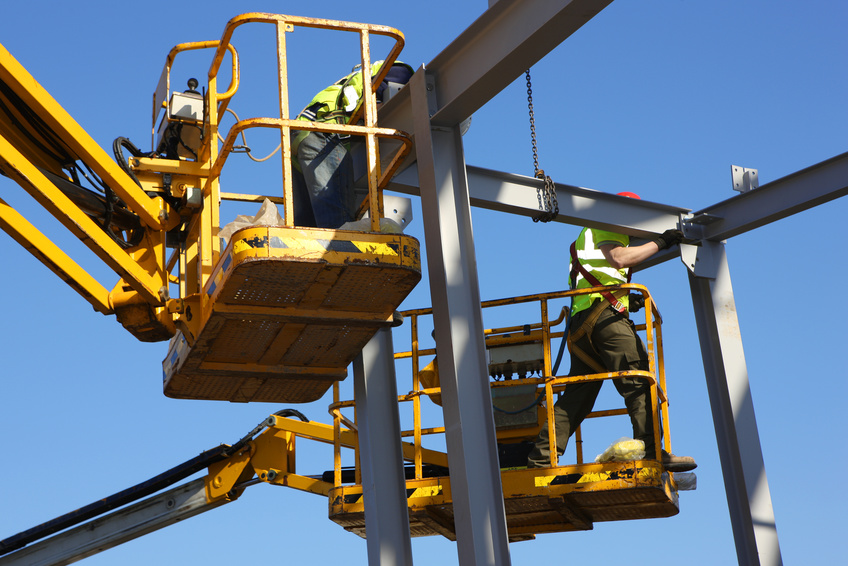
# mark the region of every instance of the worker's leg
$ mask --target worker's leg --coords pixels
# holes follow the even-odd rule
[[[602,381],[571,384],[567,385],[563,394],[554,406],[554,416],[557,450],[557,457],[561,456],[564,452],[569,438],[591,410],[601,388]],[[545,422],[528,457],[528,467],[550,467],[549,423]]]
[[[638,336],[632,321],[611,309],[607,309],[600,317],[594,328],[592,341],[605,365],[610,371],[648,370],[648,357],[641,340]],[[634,438],[645,442],[647,458],[654,458],[656,453],[653,430],[653,412],[651,408],[650,384],[647,379],[636,377],[627,377],[614,380],[615,388],[622,396],[631,419]]]
[[[297,156],[308,190],[316,225],[325,228],[337,228],[346,222],[354,220],[353,166],[351,158],[344,141],[338,135],[312,132],[298,145]]]
[[[294,225],[304,227],[317,227],[313,212],[308,190],[304,178],[297,165],[293,162],[292,167],[292,192]]]
[[[554,418],[558,458],[565,450],[568,439],[592,409],[602,385],[601,381],[568,384],[554,407]],[[597,373],[574,353],[574,348],[580,348],[594,360],[600,363],[589,342],[588,334],[578,332],[592,313],[589,311],[581,311],[572,318],[570,325],[570,335],[583,335],[572,344],[570,376]],[[549,429],[547,420],[543,425],[528,458],[528,467],[546,467],[550,465]],[[587,328],[587,332],[591,333],[591,328]]]

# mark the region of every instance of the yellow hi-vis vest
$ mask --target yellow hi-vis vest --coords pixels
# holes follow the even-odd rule
[[[324,123],[347,124],[363,102],[363,76],[361,70],[358,68],[351,73],[319,92],[301,112],[296,120],[311,121]],[[298,145],[310,133],[307,131],[299,131],[292,144],[292,153],[296,152]],[[382,60],[372,63],[371,70],[372,77],[376,76],[384,63]],[[404,63],[397,61],[393,65],[406,67],[412,74],[412,68]]]
[[[601,245],[608,244],[629,245],[630,240],[629,236],[601,230],[584,228],[581,232],[574,245],[576,253],[576,260],[593,276],[603,285],[616,285],[628,282],[628,270],[612,268],[600,249]],[[599,293],[593,293],[574,296],[571,314],[575,314],[590,307],[597,300],[607,300]],[[574,264],[575,258],[572,256],[570,267],[570,283],[571,289],[583,289],[595,286],[583,276]],[[629,306],[628,294],[623,292],[621,297],[615,296],[625,309]]]

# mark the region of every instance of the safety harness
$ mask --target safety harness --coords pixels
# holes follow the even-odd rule
[[[579,328],[567,334],[567,344],[569,351],[600,374],[609,371],[574,343],[587,335],[591,348],[597,352],[591,340],[591,335],[595,325],[602,312],[610,305],[618,312],[623,314],[627,312],[627,308],[611,291],[600,291],[599,294],[605,299],[597,302]],[[593,286],[598,287],[604,286],[593,274],[582,265],[576,253],[576,241],[570,245],[571,261],[570,279],[576,289],[578,272]],[[632,270],[628,268],[627,275],[627,282],[630,282]]]
[[[604,286],[594,275],[583,266],[578,257],[576,249],[576,241],[570,245],[571,261],[572,268],[569,276],[576,288],[576,277],[578,273],[584,277],[591,285],[597,287]],[[627,311],[627,307],[610,291],[599,291],[603,298],[618,312],[623,313]],[[631,279],[632,269],[628,269],[626,279],[628,284]]]

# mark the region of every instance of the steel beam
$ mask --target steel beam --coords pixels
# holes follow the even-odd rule
[[[144,500],[123,509],[81,525],[7,555],[0,557],[0,566],[55,566],[69,564],[196,515],[213,509],[228,502],[223,499],[209,504],[206,499],[204,480],[201,478]]]
[[[700,247],[684,246],[683,258],[690,270],[690,285],[720,457],[739,564],[747,566],[778,566],[782,564],[775,521],[758,432],[727,261],[723,244],[704,240]],[[694,254],[698,261],[685,261]]]
[[[560,214],[553,221],[579,226],[584,226],[623,233],[636,237],[647,238],[654,237],[667,229],[676,227],[681,217],[690,214],[690,209],[643,200],[636,200],[590,189],[559,183],[555,183]],[[468,165],[466,171],[471,206],[531,218],[539,213],[538,193],[543,187],[543,181],[526,176],[501,172]],[[388,188],[399,193],[420,196],[417,165],[413,164],[394,178]]]
[[[716,241],[720,241],[803,211],[848,194],[848,152],[837,156],[696,212],[690,218],[687,233],[695,237]]]
[[[611,0],[500,0],[492,5],[445,49],[426,65],[428,72],[436,80],[432,86],[435,105],[430,114],[434,124],[453,126],[465,120],[612,2]],[[412,132],[412,113],[409,101],[409,89],[403,89],[380,110],[379,119],[382,126]]]
[[[354,362],[354,388],[365,513],[368,560],[370,566],[413,566],[402,449],[400,431],[400,423],[391,329],[385,328],[378,331]]]
[[[433,124],[448,125],[458,124],[471,115],[606,7],[612,0],[500,0],[486,11],[426,66],[435,80],[435,94],[439,108],[432,118]]]
[[[409,81],[415,118],[416,147],[421,183],[421,197],[437,353],[439,365],[459,562],[462,566],[510,564],[507,529],[486,360],[480,295],[462,142],[458,126],[448,128],[431,126],[427,109],[432,106],[432,86],[422,66]]]

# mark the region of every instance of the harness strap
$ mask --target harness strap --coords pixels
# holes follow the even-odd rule
[[[579,260],[576,250],[576,241],[570,245],[570,250],[572,262],[572,269],[570,275],[571,280],[576,288],[576,273],[578,272],[593,286],[604,286],[595,276],[585,268]],[[599,294],[611,304],[616,311],[623,313],[628,310],[613,293],[609,291],[600,291]],[[632,270],[628,270],[627,277],[627,281],[629,284]]]
[[[567,344],[569,351],[575,355],[592,368],[598,373],[602,373],[608,371],[586,352],[574,343],[580,340],[584,335],[588,336],[590,344],[594,351],[594,346],[591,341],[591,334],[598,319],[607,306],[605,302],[599,300],[586,319],[577,330],[570,332],[567,337]]]

